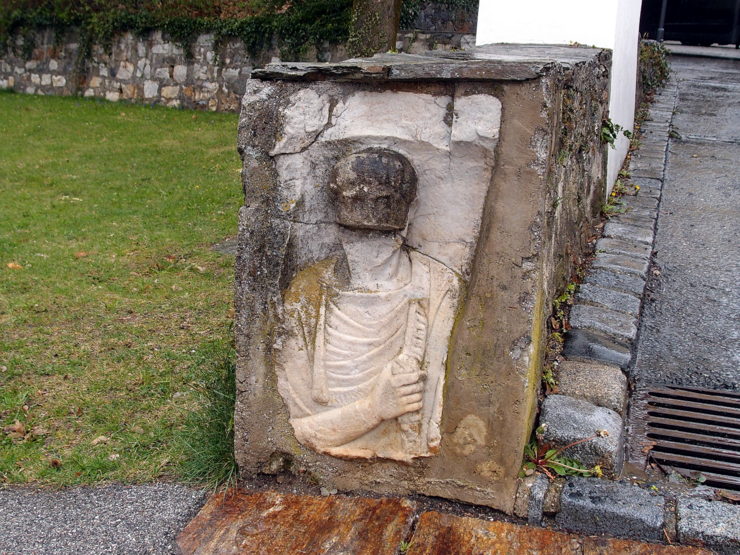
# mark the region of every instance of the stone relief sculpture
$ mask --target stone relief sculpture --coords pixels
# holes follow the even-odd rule
[[[332,170],[329,187],[333,196],[343,256],[324,260],[299,271],[285,292],[281,342],[277,350],[278,388],[290,411],[290,421],[298,441],[322,453],[345,458],[386,458],[404,461],[436,454],[440,441],[440,424],[447,350],[461,285],[460,277],[447,266],[405,245],[403,234],[417,189],[417,174],[409,161],[401,154],[386,148],[369,148],[342,158]]]

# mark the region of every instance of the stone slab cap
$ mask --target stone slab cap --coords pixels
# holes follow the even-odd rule
[[[586,466],[600,465],[605,472],[615,474],[620,470],[622,455],[622,419],[617,413],[609,409],[595,406],[587,401],[576,399],[563,395],[549,395],[543,403],[540,418],[540,425],[544,427],[543,436],[544,442],[558,448],[565,446],[604,431],[608,434],[604,437],[597,437],[570,447],[563,452],[564,456],[574,459]]]
[[[435,512],[425,512],[420,516],[419,521],[406,553],[410,555],[501,553],[538,553],[557,555],[569,555],[575,553],[586,555],[610,555],[615,554],[640,555],[696,555],[709,552],[689,547],[667,546],[620,539],[586,537],[534,527],[527,527],[499,521],[489,522],[469,517],[461,517]]]
[[[284,62],[268,64],[263,68],[253,70],[252,77],[260,79],[305,80],[366,81],[387,80],[391,81],[450,80],[507,80],[518,81],[534,79],[544,74],[555,65],[568,67],[605,55],[601,49],[581,47],[531,45],[502,45],[483,46],[464,52],[443,52],[431,51],[421,55],[380,53],[371,58],[351,59],[337,63],[290,63]]]
[[[573,361],[564,361],[558,366],[558,393],[575,398],[585,400],[597,406],[610,409],[622,415],[627,399],[627,380],[619,366]]]
[[[275,492],[250,493],[235,488],[212,496],[198,514],[178,536],[177,543],[183,554],[206,553],[232,554],[255,553],[346,553],[370,555],[380,554],[395,555],[401,542],[409,533],[415,509],[414,503],[401,499],[378,499],[331,496],[322,497],[282,494]]]
[[[590,478],[570,477],[563,490],[561,498],[561,509],[556,518],[558,525],[567,530],[592,535],[606,535],[645,540],[662,541],[663,537],[665,499],[633,485]]]

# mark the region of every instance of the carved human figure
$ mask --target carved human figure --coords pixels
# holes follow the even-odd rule
[[[335,166],[329,186],[334,196],[344,258],[324,260],[298,273],[284,294],[283,338],[277,352],[278,387],[289,408],[291,423],[298,441],[314,449],[337,457],[387,458],[405,461],[437,453],[447,349],[460,289],[460,278],[445,265],[405,246],[401,232],[405,229],[410,206],[416,195],[416,173],[407,159],[392,150],[372,148],[347,156]]]

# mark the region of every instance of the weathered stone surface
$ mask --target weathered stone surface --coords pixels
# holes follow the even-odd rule
[[[571,329],[566,333],[563,354],[567,359],[581,361],[598,361],[619,366],[623,368],[630,364],[631,354],[629,348],[610,339],[605,337],[597,332],[591,332],[587,330]]]
[[[571,397],[585,400],[597,406],[608,408],[622,415],[626,405],[627,395],[627,381],[625,376],[618,366],[574,361],[565,361],[559,364],[557,376],[559,393]]]
[[[645,214],[632,213],[628,212],[612,217],[610,221],[620,224],[628,225],[650,229],[654,229],[655,220],[658,214],[643,215]]]
[[[710,548],[718,553],[735,554],[740,552],[740,506],[718,501],[711,501],[690,497],[680,497],[678,501],[678,537],[681,542]]]
[[[583,304],[575,304],[570,311],[569,321],[572,327],[576,329],[583,329],[592,330],[603,333],[614,338],[619,341],[631,343],[635,338],[637,333],[637,329],[635,317],[624,313],[610,310],[605,308],[592,306]]]
[[[640,300],[635,296],[590,284],[582,284],[579,288],[575,298],[577,303],[584,304],[590,304],[607,308],[618,312],[622,312],[634,317],[638,317],[640,306]]]
[[[616,273],[602,269],[598,271],[588,273],[584,280],[584,284],[589,284],[617,291],[631,294],[637,297],[641,297],[645,287],[645,280],[639,276],[627,274],[622,274]]]
[[[595,406],[587,401],[572,398],[565,395],[548,395],[543,403],[540,418],[540,425],[544,427],[543,440],[547,443],[559,448],[605,431],[607,435],[599,436],[564,450],[562,455],[572,458],[589,467],[599,465],[608,473],[618,474],[622,461],[622,419],[617,413],[609,409]]]
[[[546,47],[500,58],[484,53],[476,60],[391,56],[335,64],[270,66],[249,82],[238,133],[247,203],[241,210],[237,270],[237,366],[236,453],[243,476],[276,468],[275,459],[292,468],[304,468],[325,488],[344,490],[363,488],[383,493],[424,493],[512,510],[521,456],[536,414],[538,373],[545,346],[545,323],[553,295],[569,273],[573,252],[583,252],[586,242],[581,221],[594,219],[603,196],[603,149],[591,131],[603,121],[608,57],[586,49],[565,49],[573,63],[548,59]],[[402,224],[380,225],[367,213],[350,215],[331,191],[345,159],[360,182],[373,182],[355,198],[364,198],[383,180],[405,182],[403,164],[388,164],[389,172],[355,171],[353,157],[370,149],[390,150],[407,159],[417,177],[417,190],[403,235],[394,231]],[[369,312],[397,306],[400,316],[385,314],[392,325],[377,329],[346,316],[362,296]],[[394,263],[381,278],[357,265],[385,252]],[[564,136],[557,130],[562,117],[560,94],[566,94],[574,129]],[[593,146],[552,168],[555,150],[581,148],[585,143]],[[355,372],[347,353],[360,354],[366,375]],[[517,72],[510,82],[485,82],[486,75],[505,77],[508,70]],[[544,82],[521,82],[523,71]]]
[[[570,477],[561,496],[561,509],[556,518],[556,522],[562,527],[568,530],[592,535],[606,535],[656,541],[663,541],[664,511],[665,502],[663,497],[629,484],[586,478]]]
[[[516,516],[527,519],[528,524],[537,526],[541,525],[543,517],[543,507],[545,496],[548,490],[550,483],[549,479],[543,474],[536,473],[535,474],[521,479],[517,491],[516,499],[513,512]]]
[[[335,496],[317,497],[292,495],[269,492],[252,494],[239,490],[227,490],[226,492],[214,494],[178,537],[177,543],[184,554],[205,553],[233,554],[254,553],[322,553],[383,554],[394,555],[410,530],[415,504],[399,499],[376,499]]]
[[[631,184],[641,187],[640,188],[637,196],[650,196],[655,198],[659,198],[662,188],[662,181],[658,179],[643,178],[638,177],[630,179]],[[658,150],[664,161],[665,153],[665,148],[662,144]]]
[[[601,268],[613,271],[619,273],[624,273],[635,274],[641,276],[646,276],[648,267],[648,261],[624,255],[603,253],[598,253],[593,261],[592,267],[597,269]]]
[[[638,195],[629,198],[626,202],[630,208],[657,211],[658,203],[658,199],[638,194]]]
[[[461,517],[433,512],[426,512],[421,515],[407,552],[408,555],[533,553],[569,555],[575,553],[586,555],[611,555],[615,554],[636,555],[695,555],[708,552],[689,547],[667,546],[613,538],[594,538],[563,533],[541,528],[521,526],[505,522],[490,522],[468,517]]]
[[[631,240],[651,245],[653,240],[653,230],[649,228],[638,227],[630,225],[624,225],[609,221],[604,227],[604,237],[621,238]]]

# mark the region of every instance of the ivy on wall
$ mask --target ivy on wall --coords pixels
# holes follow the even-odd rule
[[[309,47],[347,42],[349,33],[353,0],[0,0],[0,52],[10,44],[26,58],[30,58],[34,48],[34,31],[43,28],[53,29],[60,44],[66,32],[79,31],[79,64],[91,57],[93,45],[97,44],[110,52],[115,36],[128,31],[143,38],[156,29],[164,32],[190,56],[197,37],[205,33],[214,33],[217,48],[230,40],[241,40],[250,54],[256,55],[277,41],[284,59],[297,58]],[[422,8],[429,4],[475,12],[479,0],[402,0],[401,28],[409,28]],[[23,37],[21,42],[10,39]]]
[[[12,37],[23,37],[21,49],[24,56],[29,58],[34,48],[32,32],[40,28],[53,28],[59,38],[69,31],[75,30],[80,32],[80,58],[90,58],[92,45],[97,44],[109,51],[116,35],[127,31],[143,37],[156,29],[164,32],[189,55],[198,36],[205,33],[213,33],[218,46],[231,39],[240,39],[251,54],[257,54],[277,40],[285,57],[298,57],[308,47],[345,42],[348,35],[352,0],[293,0],[287,3],[281,0],[132,0],[124,2],[120,0],[4,0],[0,8],[0,47],[6,47]]]
[[[472,13],[477,13],[480,0],[404,0],[402,4],[400,20],[400,29],[413,29],[415,21],[419,13],[425,6],[431,4],[444,7],[453,10],[457,10],[466,11]]]

